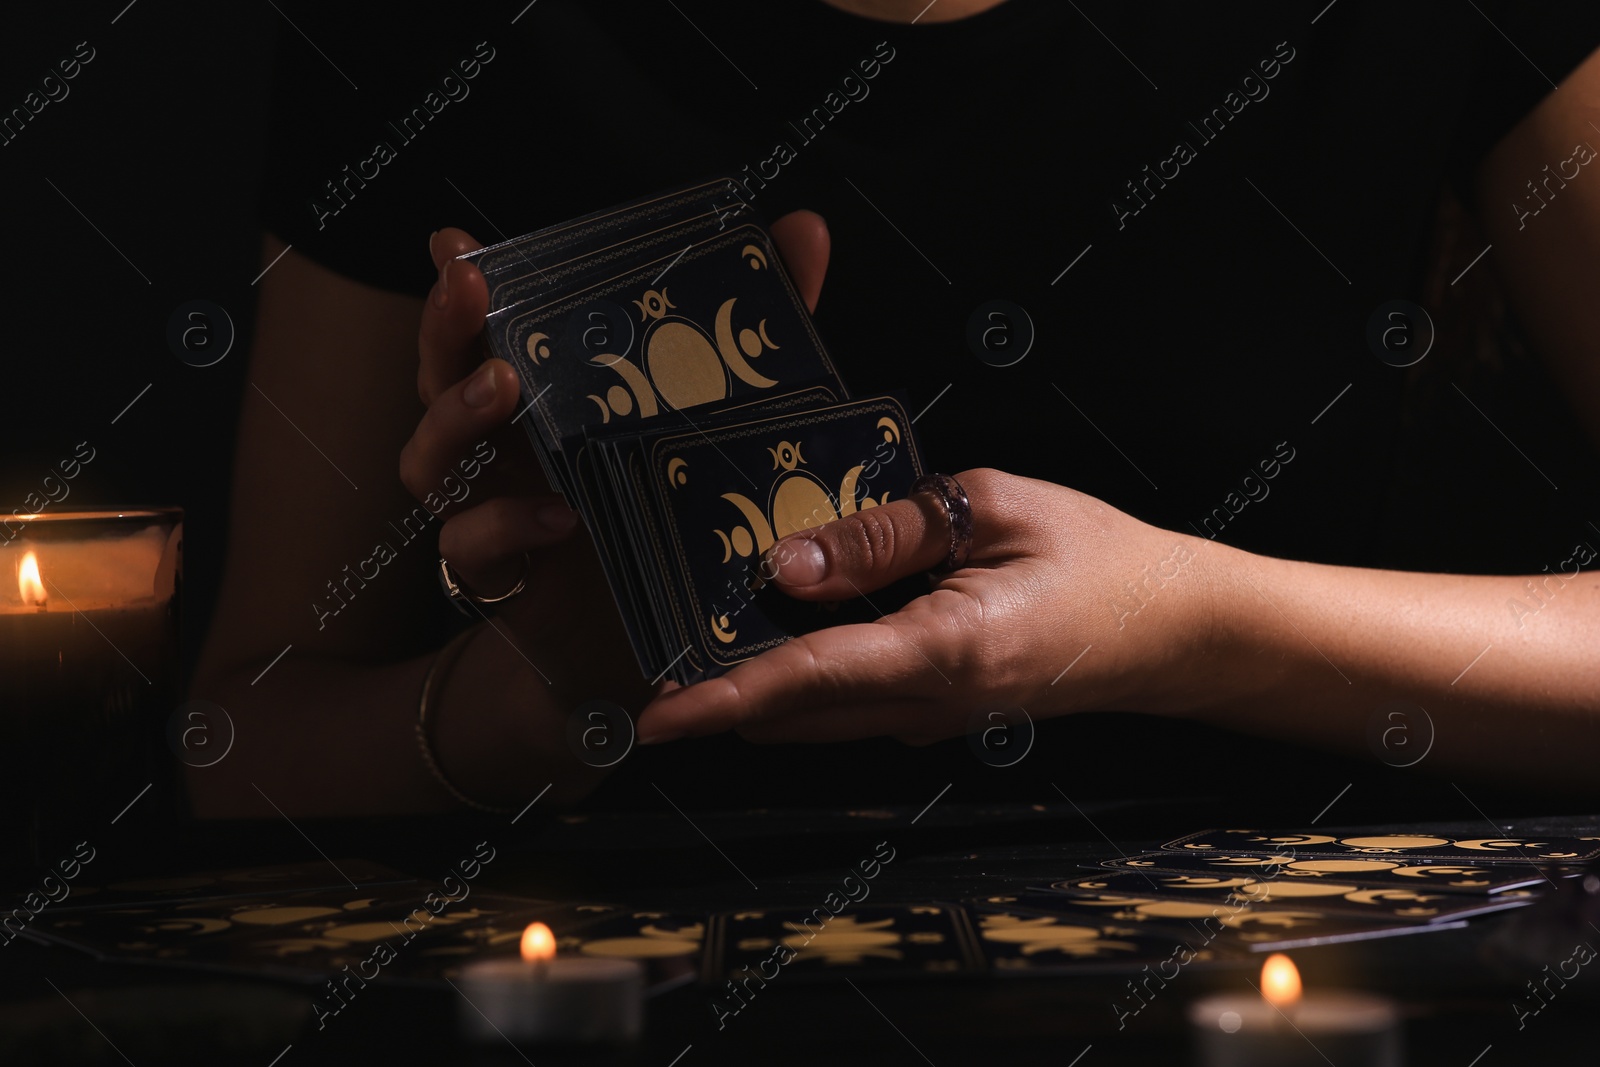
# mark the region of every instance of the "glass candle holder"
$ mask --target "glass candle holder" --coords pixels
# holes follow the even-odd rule
[[[178,692],[179,618],[182,565],[182,511],[175,508],[125,508],[17,515],[0,521],[0,718],[9,741],[0,750],[0,793],[22,832],[0,838],[0,863],[9,868],[38,865],[47,849],[100,831],[140,789],[153,784],[163,796],[172,773],[161,758],[162,721]]]

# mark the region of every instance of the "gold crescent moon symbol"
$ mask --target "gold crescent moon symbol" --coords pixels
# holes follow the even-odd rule
[[[1418,894],[1408,889],[1357,889],[1344,895],[1346,900],[1363,904],[1378,904],[1388,901],[1407,901],[1419,904],[1443,899],[1439,896]],[[1436,909],[1426,909],[1430,912]]]
[[[688,478],[684,472],[687,466],[686,461],[680,457],[675,457],[669,461],[667,469],[667,478],[670,485],[681,486],[686,484]]]
[[[1219,856],[1209,862],[1220,867],[1229,867],[1270,866],[1290,862],[1286,857],[1224,856]]]
[[[1246,912],[1221,920],[1224,926],[1232,928],[1254,928],[1263,927],[1290,928],[1327,921],[1320,912],[1281,910]]]
[[[536,364],[549,357],[551,353],[548,345],[540,342],[548,342],[549,335],[542,332],[530,334],[525,343],[525,349],[530,359]]]
[[[648,290],[644,293],[642,299],[632,301],[641,310],[641,322],[651,318],[660,318],[665,315],[666,311],[675,307],[667,296],[667,291],[664,286],[660,291]]]
[[[1288,835],[1275,837],[1261,837],[1251,838],[1251,840],[1259,840],[1270,841],[1275,843],[1307,845],[1331,843],[1335,841],[1335,837],[1320,835]]]
[[[747,384],[756,388],[769,388],[777,384],[776,380],[765,377],[751,367],[735,342],[731,324],[732,309],[738,298],[730,298],[719,308],[715,321],[715,334],[717,347],[725,363],[734,374]]]
[[[749,260],[751,268],[759,270],[767,266],[767,258],[763,250],[755,244],[746,244],[741,250],[741,256]]]
[[[1127,901],[1136,907],[1137,915],[1147,919],[1151,917],[1179,919],[1213,917],[1213,913],[1220,910],[1218,905],[1208,902],[1182,901],[1162,901],[1134,899]],[[1229,924],[1228,919],[1223,919],[1224,926]]]
[[[758,549],[763,552],[772,547],[776,540],[765,514],[756,504],[739,493],[724,493],[721,497],[730,502],[742,513],[755,537]]]
[[[763,318],[758,324],[757,332],[760,339],[767,347],[776,350],[781,347],[771,340],[767,332],[767,319]]]
[[[603,424],[608,423],[611,416],[611,412],[610,408],[602,398],[594,394],[588,394],[587,398],[596,403],[601,412]]]
[[[1176,888],[1195,889],[1213,889],[1241,887],[1256,884],[1251,877],[1235,877],[1229,878],[1210,876],[1197,876],[1181,875],[1162,878],[1163,884]]]
[[[1141,906],[1150,905],[1156,903],[1153,899],[1108,895],[1100,895],[1100,896],[1080,898],[1078,902],[1087,906],[1106,907]]]
[[[1511,839],[1475,839],[1471,840],[1459,840],[1455,842],[1456,847],[1473,850],[1486,851],[1495,851],[1518,850],[1525,848],[1537,848],[1544,847],[1542,843],[1528,842]]]
[[[724,629],[729,623],[726,614],[720,615],[713,611],[710,617],[710,629],[719,642],[726,644],[735,640],[737,636],[737,629]]]
[[[1393,873],[1400,876],[1422,879],[1445,878],[1451,886],[1478,887],[1488,885],[1489,881],[1483,870],[1466,867],[1425,865],[1421,866],[1399,867]]]
[[[640,369],[628,360],[609,354],[600,354],[588,361],[591,365],[608,367],[619,374],[631,390],[639,405],[639,416],[644,418],[655,416],[659,410],[654,390]]]
[[[898,424],[891,418],[885,417],[878,420],[877,427],[884,431],[885,440],[891,443],[898,443],[900,439],[900,432]]]
[[[721,561],[723,563],[727,563],[731,559],[732,553],[732,545],[727,535],[722,531],[718,529],[713,529],[713,531],[721,542],[724,550],[724,554]]]

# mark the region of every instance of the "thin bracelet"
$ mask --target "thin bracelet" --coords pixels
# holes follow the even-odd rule
[[[435,752],[429,728],[430,699],[434,694],[435,685],[450,670],[468,642],[478,631],[474,628],[457,635],[436,654],[422,683],[418,719],[415,727],[423,762],[433,777],[454,799],[473,809],[498,814],[507,814],[515,809],[486,804],[469,796],[456,786],[444,772]]]

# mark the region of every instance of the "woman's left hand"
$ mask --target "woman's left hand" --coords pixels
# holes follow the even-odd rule
[[[795,638],[713,679],[663,693],[642,712],[637,723],[642,744],[735,729],[753,742],[834,741],[886,735],[917,745],[966,734],[989,712],[1021,708],[1033,719],[1090,709],[1187,710],[1215,700],[1216,658],[1211,647],[1213,562],[1228,550],[1208,541],[1155,528],[1067,487],[979,468],[956,475],[971,501],[975,531],[966,565],[934,577],[932,591],[873,623],[831,627]],[[845,601],[942,565],[950,548],[950,525],[936,497],[922,493],[790,536],[772,548],[765,570],[785,593],[804,600]]]

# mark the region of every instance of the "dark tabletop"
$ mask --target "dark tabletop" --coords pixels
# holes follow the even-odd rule
[[[1125,996],[1129,974],[840,983],[775,980],[719,1029],[707,986],[680,986],[650,1000],[642,1042],[612,1053],[465,1047],[457,1039],[454,991],[388,987],[378,980],[320,1031],[308,1009],[314,989],[287,984],[92,962],[79,954],[17,940],[1,949],[0,1063],[274,1063],[346,1063],[508,1063],[614,1062],[686,1067],[710,1063],[1051,1064],[1057,1067],[1194,1062],[1182,1010],[1208,991],[1249,988],[1239,967],[1182,971],[1135,1016],[1120,1020],[1112,1006]],[[193,870],[227,863],[304,862],[315,847],[331,856],[364,855],[431,882],[478,841],[493,841],[498,854],[476,883],[482,889],[539,897],[617,902],[639,908],[691,912],[817,906],[847,870],[887,841],[896,853],[874,885],[872,904],[948,901],[1015,891],[1213,825],[1228,806],[1206,801],[1108,804],[971,805],[943,798],[927,806],[853,810],[667,811],[508,818],[448,818],[351,823],[223,824],[181,827],[122,856],[109,851],[101,873]],[[1578,933],[1537,906],[1474,920],[1463,930],[1294,951],[1308,988],[1355,987],[1390,995],[1403,1006],[1410,1065],[1593,1064],[1591,1024],[1600,984],[1583,972],[1519,1029],[1514,1004],[1530,1002],[1527,986],[1585,936],[1600,943],[1600,928]],[[1496,835],[1593,835],[1600,816],[1568,816],[1495,823]],[[1482,836],[1489,827],[1480,822],[1361,825],[1380,832],[1429,831]]]

